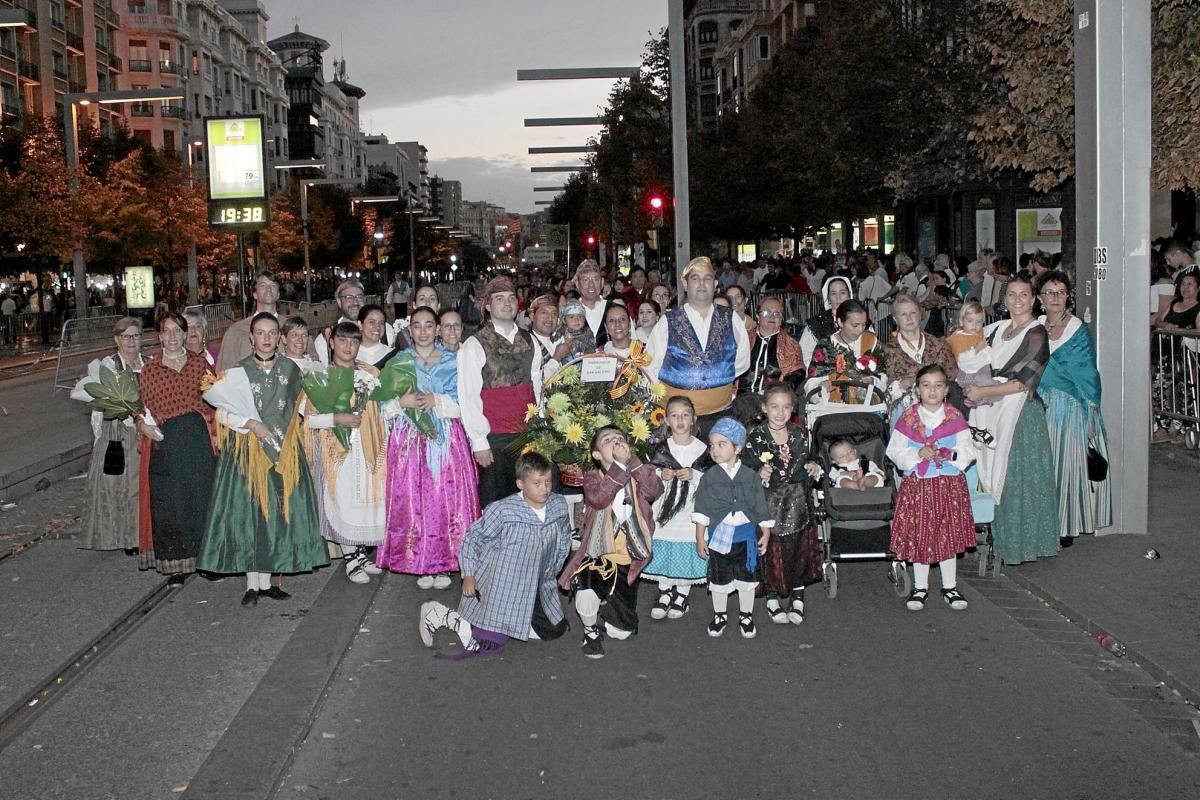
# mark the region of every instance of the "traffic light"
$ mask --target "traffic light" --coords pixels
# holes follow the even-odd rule
[[[658,195],[652,195],[649,201],[650,207],[656,212],[661,212],[664,205],[664,201],[662,197]]]
[[[660,195],[656,193],[651,195],[649,199],[649,204],[652,214],[655,227],[661,227],[663,224],[663,217],[665,202],[664,198]]]
[[[594,247],[596,243],[596,239],[595,235],[591,234],[587,234],[585,237],[585,242],[588,247]]]

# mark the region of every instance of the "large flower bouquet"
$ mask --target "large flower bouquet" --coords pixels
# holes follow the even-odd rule
[[[834,386],[830,393],[830,402],[870,403],[878,380],[885,373],[885,357],[883,349],[874,335],[868,331],[862,335],[871,338],[860,356],[855,356],[853,351],[835,336],[820,342],[814,350],[808,373],[808,378],[827,377]]]
[[[592,467],[591,440],[597,429],[612,425],[623,431],[629,439],[631,449],[641,457],[648,458],[652,445],[651,438],[661,420],[661,410],[655,405],[663,399],[665,387],[649,380],[644,371],[645,358],[639,350],[623,360],[615,382],[584,382],[581,378],[581,362],[592,357],[613,357],[597,354],[587,354],[569,362],[544,385],[540,405],[529,405],[526,416],[527,428],[513,443],[518,452],[537,451],[559,464],[565,483],[571,483],[571,476],[578,477]]]

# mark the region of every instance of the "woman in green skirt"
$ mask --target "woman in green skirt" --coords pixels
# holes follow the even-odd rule
[[[320,534],[316,501],[308,468],[303,455],[297,406],[301,391],[301,369],[277,352],[281,328],[271,313],[258,313],[251,321],[252,354],[224,373],[205,393],[205,400],[217,408],[219,456],[208,522],[197,569],[220,574],[247,573],[247,589],[241,604],[253,605],[263,596],[281,600],[289,595],[270,583],[271,574],[306,572],[328,564],[325,544]]]
[[[974,406],[971,412],[971,426],[990,432],[994,442],[981,448],[978,462],[981,483],[997,504],[992,529],[997,552],[1005,565],[1056,555],[1059,547],[1058,489],[1047,427],[1045,409],[1036,391],[1050,356],[1047,329],[1033,316],[1034,289],[1026,273],[1012,276],[1005,289],[1005,302],[1011,318],[992,324],[986,329],[995,386],[968,386],[964,393]]]

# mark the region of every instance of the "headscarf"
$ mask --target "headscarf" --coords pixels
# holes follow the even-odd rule
[[[720,435],[727,439],[735,445],[739,447],[744,447],[747,436],[746,428],[740,423],[731,417],[723,417],[714,424],[710,431],[709,435]]]
[[[496,293],[507,292],[515,292],[515,287],[511,279],[506,276],[499,276],[491,280],[487,283],[475,302],[475,307],[482,312],[490,301],[492,295]]]
[[[583,303],[577,299],[572,299],[563,305],[560,315],[560,319],[564,319],[570,315],[577,315],[586,316],[586,309]]]
[[[557,312],[558,300],[554,294],[542,294],[535,298],[530,304],[528,311],[528,316],[532,317],[543,307],[548,305],[555,307]]]
[[[854,292],[850,280],[843,276],[835,275],[826,279],[823,284],[821,290],[825,309],[832,311],[836,311],[831,306],[829,298],[829,290],[832,283],[836,281],[840,281],[844,283],[849,297],[854,298]]]

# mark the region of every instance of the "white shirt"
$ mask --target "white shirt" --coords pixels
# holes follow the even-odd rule
[[[647,350],[651,357],[651,362],[646,370],[651,379],[657,381],[661,367],[667,351],[669,334],[668,317],[664,314],[651,332],[647,346]],[[750,365],[750,348],[748,334],[744,323],[731,325],[736,347],[734,370],[735,378],[746,372]],[[685,303],[683,308],[703,349],[707,344],[715,307],[710,305],[707,316],[702,318],[699,312],[690,304]]]
[[[629,358],[631,348],[616,348],[610,340],[604,345],[603,352],[608,354],[617,356],[621,358]]]
[[[329,345],[326,339],[323,331],[315,339],[313,345],[317,356],[317,360],[324,366],[328,366],[330,361]],[[334,330],[338,324],[348,321],[343,315],[329,328]]]
[[[483,369],[486,363],[486,355],[481,344],[475,335],[464,341],[458,352],[458,384],[459,404],[463,426],[471,443],[473,452],[490,451],[488,436],[491,432],[490,424],[484,415],[482,398],[483,382]],[[541,359],[535,346],[531,366],[530,380],[533,384],[535,402],[539,402],[541,391]],[[499,334],[512,344],[520,331],[515,322],[508,323],[508,327],[502,328],[494,322],[489,322]]]
[[[893,430],[886,451],[887,456],[901,472],[908,473],[920,463],[919,447],[914,447],[912,443],[903,433]],[[956,456],[950,463],[960,471],[964,471],[975,458],[976,454],[975,446],[969,429],[958,432],[953,449]],[[923,406],[918,406],[921,423],[928,429],[934,429],[945,420],[945,409],[944,405],[935,411],[929,411]]]

